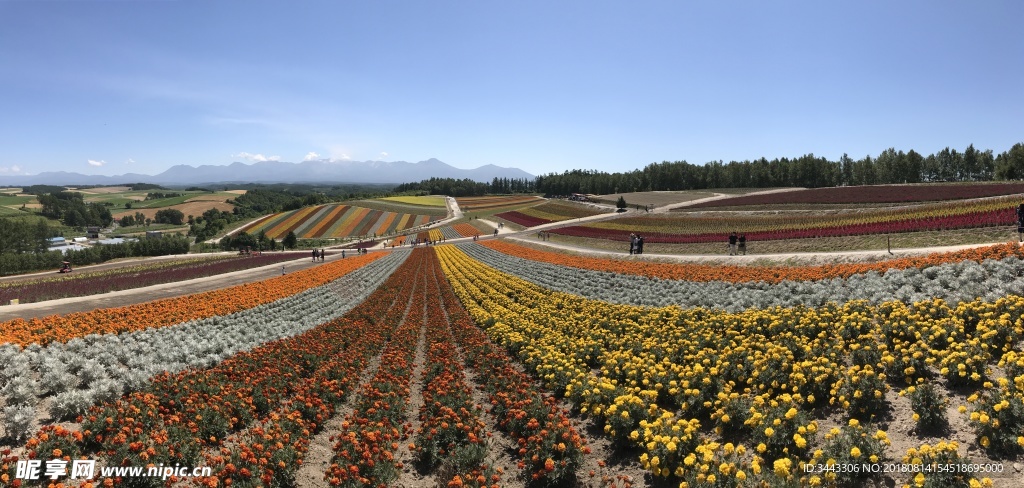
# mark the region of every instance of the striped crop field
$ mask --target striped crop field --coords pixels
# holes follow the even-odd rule
[[[445,207],[445,197],[441,195],[426,195],[424,196],[409,196],[387,197],[379,199],[384,201],[401,203],[409,205],[414,205],[434,207]]]
[[[464,197],[455,199],[462,211],[466,212],[487,210],[511,206],[522,205],[544,201],[540,197],[524,195],[513,195],[509,196]]]
[[[609,212],[600,210],[596,208],[557,200],[552,200],[540,205],[496,214],[496,216],[526,227],[531,227],[552,222],[556,222],[596,215]]]
[[[905,207],[876,209],[859,212],[845,212],[733,214],[694,214],[644,215],[557,229],[554,233],[578,237],[618,240],[626,240],[632,232],[642,233],[648,242],[675,243],[723,242],[731,231],[743,232],[751,240],[772,240],[893,233],[1003,226],[1011,226],[1015,220],[1014,210],[1019,199],[1012,197],[1001,197],[993,199],[943,202]]]
[[[339,238],[356,236],[379,235],[403,231],[442,218],[436,216],[390,212],[355,206],[334,204],[308,207],[275,215],[244,228],[245,232],[252,234],[264,231],[268,237],[275,239],[282,238],[293,231],[299,238]]]

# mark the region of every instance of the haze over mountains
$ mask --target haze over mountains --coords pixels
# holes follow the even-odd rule
[[[185,165],[176,165],[157,175],[130,173],[115,176],[89,175],[71,172],[45,172],[34,175],[10,175],[0,176],[0,185],[11,186],[24,186],[38,184],[67,185],[102,185],[140,182],[167,185],[195,185],[211,183],[369,183],[396,184],[421,181],[432,177],[462,179],[466,178],[480,182],[489,182],[496,178],[520,178],[533,179],[533,175],[517,168],[507,168],[488,164],[474,169],[459,169],[432,158],[418,163],[373,161],[341,161],[317,160],[295,163],[276,161],[266,161],[247,164],[236,162],[226,165],[203,165],[196,167]]]

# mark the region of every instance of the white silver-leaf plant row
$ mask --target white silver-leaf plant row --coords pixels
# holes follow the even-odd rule
[[[883,274],[872,272],[849,277],[812,281],[799,281],[731,283],[722,281],[698,282],[659,279],[566,267],[510,256],[478,244],[470,243],[459,245],[468,255],[492,267],[547,288],[588,298],[621,304],[658,307],[675,305],[684,308],[702,307],[736,312],[752,308],[791,307],[800,305],[818,307],[830,302],[842,303],[863,299],[875,304],[896,300],[908,303],[941,298],[952,304],[981,298],[991,302],[1010,294],[1024,294],[1024,278],[1018,277],[1024,270],[1024,261],[1014,257],[998,260],[986,260],[981,263],[966,261],[933,266],[922,269],[889,270]]]

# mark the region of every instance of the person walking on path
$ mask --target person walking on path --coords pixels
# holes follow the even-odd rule
[[[644,238],[638,234],[637,238],[637,242],[636,247],[637,254],[643,254]]]
[[[345,257],[345,250],[343,249],[341,253],[341,256],[343,260]]]
[[[738,239],[737,234],[734,230],[730,236],[729,235],[728,244],[729,255],[732,256],[736,254],[737,243]]]
[[[320,252],[320,257],[321,262],[324,262],[325,258],[325,251],[326,251],[323,247]]]
[[[315,263],[318,257],[318,253],[317,249],[314,248],[312,251],[312,261]]]
[[[633,233],[630,234],[630,238],[629,255],[633,255],[635,251],[636,241],[636,235]]]
[[[746,251],[746,239],[745,234],[741,234],[738,238],[738,251],[743,255],[745,255]]]

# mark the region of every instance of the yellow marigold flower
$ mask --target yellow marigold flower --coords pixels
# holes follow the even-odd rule
[[[848,423],[849,426],[851,427],[855,427],[859,426],[859,421],[856,419],[850,419]]]
[[[918,472],[916,476],[914,478],[914,482],[917,487],[921,487],[924,485],[925,479],[923,472]]]
[[[769,437],[771,437],[774,433],[774,429],[771,427],[769,427],[764,430],[764,434]]]
[[[859,458],[861,454],[861,453],[860,449],[856,446],[855,446],[850,450],[850,455],[854,458]]]
[[[764,443],[759,443],[756,449],[758,453],[763,453],[766,451],[767,447]]]
[[[788,477],[790,473],[790,470],[792,463],[788,458],[782,458],[774,461],[774,470],[775,474],[781,477]]]
[[[986,436],[982,436],[979,441],[980,445],[982,445],[982,447],[987,448],[990,446],[990,439]]]

